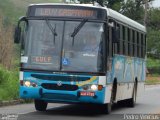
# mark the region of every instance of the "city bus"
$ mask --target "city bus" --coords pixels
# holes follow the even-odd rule
[[[123,100],[128,107],[134,107],[137,96],[143,93],[144,87],[146,64],[146,28],[142,25],[119,13],[111,9],[104,7],[85,4],[60,4],[46,3],[44,4],[33,4],[29,5],[26,16],[20,18],[15,29],[14,42],[18,44],[19,42],[21,47],[20,80],[20,97],[26,99],[33,99],[36,111],[45,111],[48,103],[58,103],[95,104],[101,106],[102,110],[107,114],[111,112],[111,108],[113,104]]]

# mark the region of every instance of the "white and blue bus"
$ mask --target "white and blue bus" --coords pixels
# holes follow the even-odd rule
[[[105,7],[91,5],[75,4],[33,4],[28,7],[28,11],[25,17],[21,17],[15,30],[15,43],[20,43],[21,49],[20,84],[20,98],[34,99],[35,107],[37,111],[43,111],[47,109],[47,104],[56,102],[63,103],[87,103],[100,104],[106,113],[110,113],[112,104],[122,100],[124,100],[128,106],[133,107],[136,101],[136,96],[143,92],[144,88],[146,61],[145,63],[146,47],[146,30],[144,26],[124,16],[117,12]]]

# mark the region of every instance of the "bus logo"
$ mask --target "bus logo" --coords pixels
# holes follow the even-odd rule
[[[58,81],[57,86],[62,86],[62,82],[60,81]]]

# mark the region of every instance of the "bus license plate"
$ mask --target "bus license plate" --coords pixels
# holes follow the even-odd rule
[[[95,93],[93,92],[89,92],[81,91],[80,94],[80,96],[89,96],[94,97],[95,95]]]

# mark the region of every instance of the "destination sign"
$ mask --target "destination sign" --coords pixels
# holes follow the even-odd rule
[[[62,17],[78,17],[93,18],[97,18],[97,11],[93,10],[77,9],[61,8],[36,8],[35,12],[35,16],[47,16]]]
[[[84,18],[91,19],[106,20],[107,16],[107,13],[105,9],[98,8],[92,7],[83,6],[73,5],[31,5],[33,6],[29,6],[27,14],[27,17],[51,17],[55,18],[53,17],[64,18]]]

